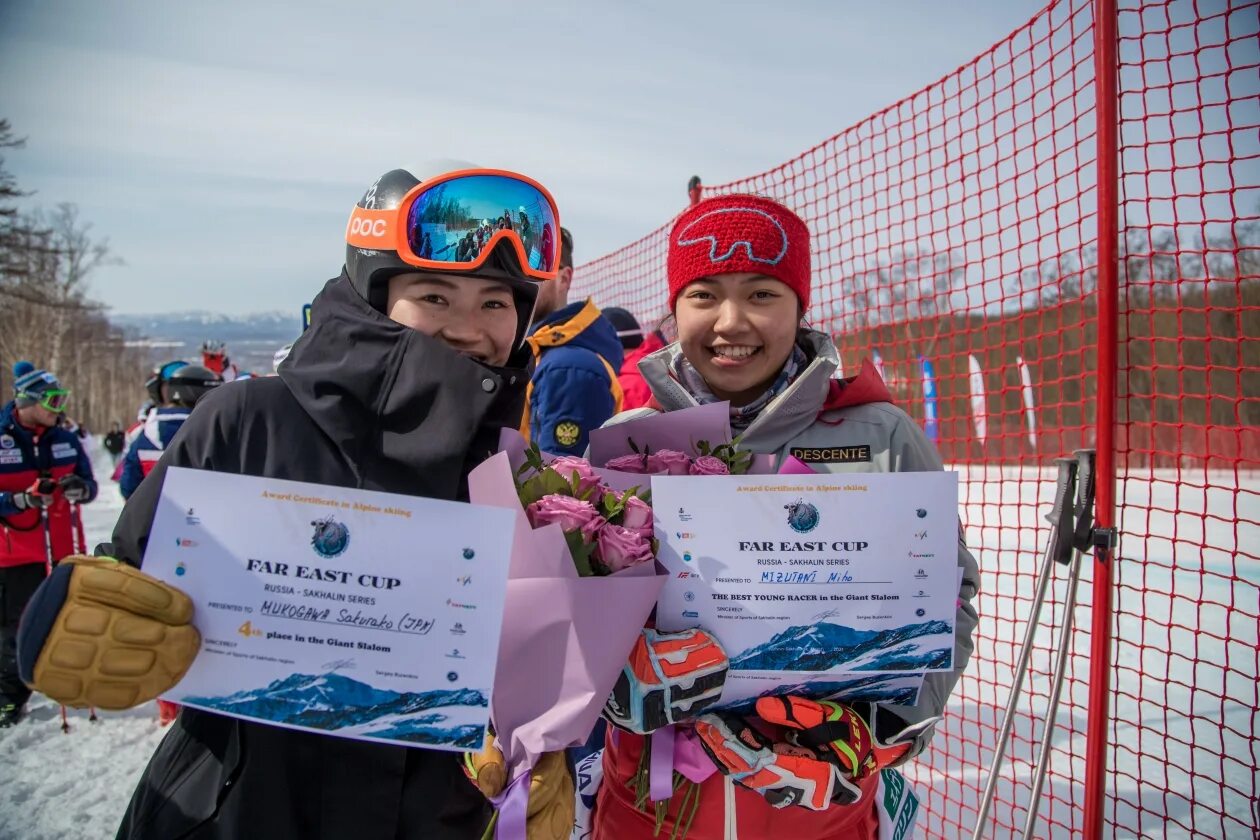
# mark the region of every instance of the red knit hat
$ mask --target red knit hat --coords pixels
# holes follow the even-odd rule
[[[749,195],[725,195],[701,201],[684,212],[672,228],[668,242],[667,273],[669,292],[669,306],[672,311],[683,288],[697,279],[735,272],[755,272],[776,278],[793,290],[805,310],[809,307],[811,279],[809,231],[804,222],[788,208],[770,199]]]

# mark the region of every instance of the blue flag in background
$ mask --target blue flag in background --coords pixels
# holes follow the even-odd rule
[[[937,393],[933,366],[930,360],[920,355],[919,360],[921,364],[923,385],[925,420],[925,434],[933,444],[937,443],[939,433]]]

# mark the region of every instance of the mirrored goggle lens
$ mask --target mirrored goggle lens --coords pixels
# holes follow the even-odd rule
[[[49,391],[44,393],[41,403],[45,408],[55,412],[60,412],[64,411],[67,405],[69,396],[69,391]]]
[[[408,239],[413,253],[423,259],[452,263],[469,263],[478,260],[498,231],[509,231],[519,238],[531,269],[547,272],[555,271],[558,266],[560,247],[559,227],[550,202],[545,195],[529,183],[502,175],[471,175],[440,183],[418,195],[408,215]]]

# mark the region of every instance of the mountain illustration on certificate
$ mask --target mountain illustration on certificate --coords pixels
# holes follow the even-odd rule
[[[890,672],[951,669],[954,638],[952,623],[937,620],[906,625],[893,629],[874,631],[859,630],[824,620],[812,625],[795,625],[775,635],[772,639],[732,657],[731,666],[734,670],[821,671],[841,668],[848,671]]]
[[[469,750],[476,749],[483,743],[488,700],[482,692],[470,689],[441,690],[412,693],[379,689],[339,673],[330,672],[317,675],[295,674],[259,689],[245,690],[221,697],[184,697],[182,702],[235,715],[254,717],[289,725],[332,731],[360,737],[386,739]]]

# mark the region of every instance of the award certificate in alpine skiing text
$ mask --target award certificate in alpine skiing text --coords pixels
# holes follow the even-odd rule
[[[361,490],[172,467],[167,470],[145,557],[144,570],[187,593],[195,604],[194,624],[202,636],[202,648],[184,679],[163,697],[170,701],[223,714],[332,735],[434,749],[468,751],[483,744],[500,633],[513,530],[513,513],[504,509]]]
[[[657,625],[666,631],[700,626],[715,635],[730,658],[730,678],[779,675],[784,686],[826,675],[857,677],[952,669],[958,576],[957,559],[959,533],[956,474],[945,472],[822,475],[652,477],[658,557],[671,575],[658,602]],[[729,694],[747,696],[752,687],[732,688]],[[900,681],[889,690],[905,692],[911,685]]]

